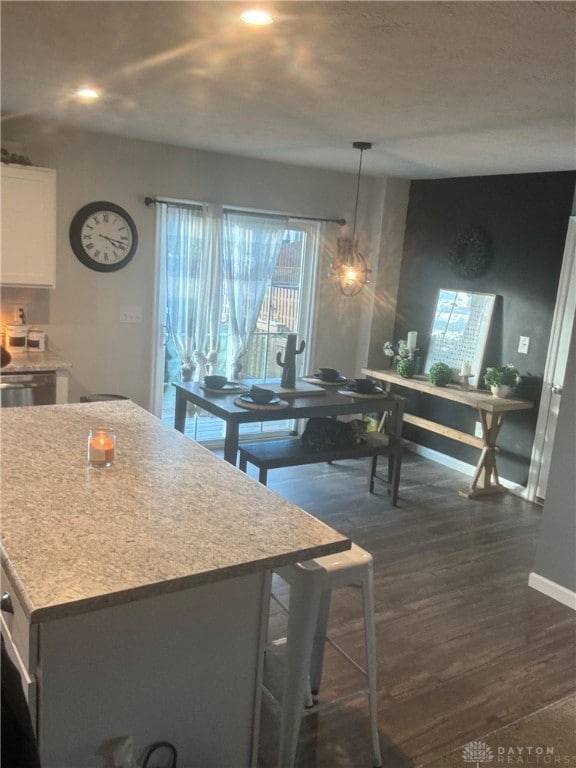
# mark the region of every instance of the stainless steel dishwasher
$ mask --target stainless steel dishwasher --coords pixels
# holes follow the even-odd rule
[[[56,400],[56,374],[52,372],[37,372],[33,373],[3,373],[0,377],[0,407],[10,407],[55,404]]]

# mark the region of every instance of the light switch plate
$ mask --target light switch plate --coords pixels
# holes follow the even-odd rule
[[[524,336],[520,336],[519,338],[518,353],[527,354],[529,346],[529,341],[530,341],[529,337]]]

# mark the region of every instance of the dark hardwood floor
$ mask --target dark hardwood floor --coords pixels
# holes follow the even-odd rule
[[[465,476],[408,452],[404,460],[398,508],[392,507],[384,487],[373,496],[367,493],[368,466],[363,460],[270,471],[269,487],[353,539],[374,555],[379,688],[379,728],[385,767],[406,768],[436,761],[451,750],[530,714],[576,690],[576,617],[573,611],[528,587],[540,524],[542,509],[511,494],[470,501],[458,495],[458,489],[467,484]],[[369,768],[372,764],[366,698],[360,698],[304,719],[296,768]],[[330,635],[362,661],[363,641],[360,594],[353,590],[340,590],[333,596]],[[333,651],[327,650],[322,699],[362,687],[359,675]],[[269,768],[275,764],[277,711],[267,703],[263,707],[261,766]],[[283,617],[274,611],[271,623],[272,632],[280,632]]]

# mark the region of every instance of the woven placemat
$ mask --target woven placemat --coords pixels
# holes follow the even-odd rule
[[[260,404],[256,403],[252,403],[238,397],[234,400],[234,404],[240,407],[248,409],[257,410],[276,410],[288,407],[289,403],[286,401],[281,399],[279,402],[275,403]]]

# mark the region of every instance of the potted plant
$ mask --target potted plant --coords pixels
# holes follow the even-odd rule
[[[411,357],[411,354],[406,345],[406,340],[400,340],[395,343],[388,341],[387,340],[383,346],[383,351],[386,356],[392,358],[392,362],[395,366],[400,360]]]
[[[434,385],[440,387],[445,387],[452,380],[453,372],[450,366],[442,362],[437,362],[430,367],[429,374],[430,382]]]
[[[410,357],[406,357],[399,360],[396,365],[396,370],[399,375],[404,378],[411,378],[415,375],[416,371],[416,365],[414,359]]]
[[[405,340],[399,340],[396,344],[389,341],[385,342],[383,349],[384,353],[387,357],[392,358],[392,363],[399,375],[405,378],[410,378],[414,376],[417,370],[417,363],[414,357],[413,351],[409,350]]]
[[[484,383],[490,388],[493,395],[499,397],[507,397],[511,391],[520,381],[520,377],[517,368],[512,364],[507,364],[503,366],[491,367],[487,368],[484,377]]]

